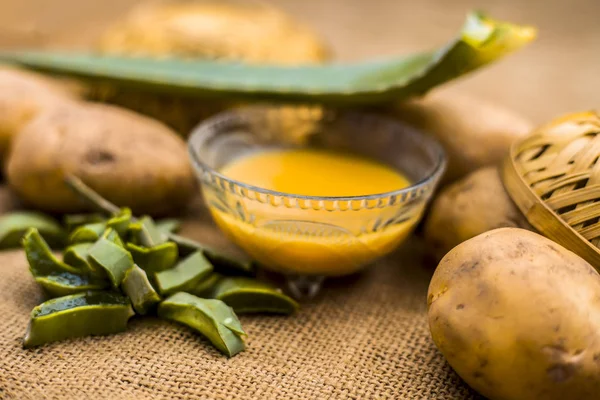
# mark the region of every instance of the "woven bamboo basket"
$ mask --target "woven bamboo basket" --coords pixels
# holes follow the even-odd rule
[[[600,271],[600,115],[595,112],[582,112],[565,116],[537,129],[532,135],[514,144],[502,168],[503,182],[509,194],[533,227],[549,238],[578,254]]]

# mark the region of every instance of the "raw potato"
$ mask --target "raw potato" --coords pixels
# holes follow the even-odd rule
[[[454,181],[484,166],[497,165],[507,153],[512,142],[529,134],[532,129],[530,122],[513,112],[478,99],[447,92],[435,92],[423,98],[397,104],[394,108],[394,115],[431,134],[439,140],[445,149],[448,157],[448,166],[444,179],[446,183]]]
[[[38,74],[6,66],[0,66],[0,160],[5,160],[13,137],[33,118],[43,110],[70,102],[75,101],[78,97],[76,93],[72,92],[58,82]]]
[[[120,206],[128,206],[138,213],[163,214],[181,209],[195,192],[195,179],[189,163],[185,144],[179,136],[161,123],[130,111],[107,105],[89,103],[56,108],[41,114],[22,130],[16,139],[9,159],[7,172],[10,185],[25,202],[41,210],[52,212],[77,212],[86,208],[85,204],[65,185],[63,180],[66,174],[74,174],[106,198]]]
[[[502,228],[478,236],[456,247],[441,261],[430,283],[428,297],[428,319],[433,340],[452,367],[473,388],[491,400],[561,400],[568,399],[587,400],[598,399],[600,391],[600,275],[583,259],[557,244],[535,233],[515,228]]]
[[[142,4],[133,10],[121,21],[107,31],[100,40],[99,49],[105,53],[137,56],[223,59],[241,60],[251,63],[299,64],[321,62],[329,59],[329,50],[321,38],[311,29],[278,10],[259,3],[255,4],[226,2],[220,0],[192,1],[184,1],[180,0],[155,4]]]
[[[485,167],[442,189],[433,202],[425,223],[425,238],[438,261],[451,249],[462,242],[490,230],[503,227],[519,227],[534,230],[506,192],[502,183],[498,169],[494,167]]]
[[[195,58],[236,60],[248,63],[283,64],[291,65],[320,63],[328,60],[330,56],[329,48],[322,39],[308,27],[280,11],[266,5],[212,0],[200,1],[180,1],[152,4],[142,4],[135,8],[121,21],[106,32],[99,43],[99,50],[104,53],[130,56]],[[233,105],[226,101],[199,99],[166,94],[145,93],[130,89],[102,85],[91,88],[91,98],[129,108],[161,120],[183,135],[188,135],[195,124]]]

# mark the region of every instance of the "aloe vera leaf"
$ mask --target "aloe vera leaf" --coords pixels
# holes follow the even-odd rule
[[[121,238],[124,238],[127,233],[130,224],[132,220],[132,214],[131,209],[127,208],[122,208],[119,213],[119,214],[109,219],[106,223],[107,228],[111,228],[115,230]]]
[[[135,264],[133,268],[129,269],[126,273],[121,286],[123,291],[130,299],[134,309],[139,314],[144,315],[149,312],[160,302],[161,298],[151,284],[145,271]]]
[[[102,215],[97,213],[93,213],[89,214],[72,214],[64,216],[63,223],[66,228],[67,232],[73,232],[77,228],[83,225],[96,223],[105,221],[106,218]]]
[[[178,249],[176,244],[172,242],[168,242],[148,248],[139,246],[132,243],[127,243],[126,248],[131,254],[135,263],[148,273],[151,274],[172,268],[177,263],[178,257]]]
[[[64,179],[65,184],[77,195],[88,202],[89,205],[99,212],[103,213],[110,216],[120,215],[121,209],[109,201],[105,199],[90,187],[84,183],[81,179],[73,175],[67,175]]]
[[[109,281],[103,280],[95,279],[87,275],[74,274],[66,272],[61,273],[55,273],[45,276],[35,276],[35,281],[43,288],[45,293],[51,298],[64,296],[83,292],[91,290],[98,290],[107,289],[109,286]]]
[[[187,292],[202,298],[209,298],[213,297],[214,290],[220,281],[224,276],[218,273],[214,272],[209,275],[199,282],[194,286],[189,288]]]
[[[168,235],[168,234],[177,232],[181,226],[181,221],[177,219],[170,218],[166,218],[156,221],[155,222],[156,228],[164,235]]]
[[[208,276],[213,270],[212,264],[203,256],[201,252],[196,252],[181,261],[173,268],[159,272],[155,274],[155,280],[160,294],[164,296],[181,291],[185,291],[193,287]]]
[[[216,271],[222,274],[232,276],[247,276],[251,277],[256,275],[256,268],[255,264],[249,261],[245,261],[239,260],[223,252],[211,248],[194,240],[174,234],[170,234],[169,239],[177,244],[179,249],[180,255],[185,256],[197,251],[202,251],[205,256],[213,265]]]
[[[138,244],[145,247],[151,247],[162,244],[168,241],[168,236],[162,233],[157,227],[153,219],[148,216],[144,216],[135,222],[129,225],[130,234],[134,239],[137,245]]]
[[[69,236],[69,242],[73,244],[80,243],[90,242],[94,242],[98,240],[102,235],[106,229],[106,222],[97,222],[99,223],[86,224],[79,227],[74,230]]]
[[[87,271],[87,274],[98,279],[106,279],[106,274],[103,269],[97,267],[88,260],[89,250],[93,247],[94,243],[87,242],[85,243],[79,243],[67,247],[63,253],[63,262],[78,269],[80,271]]]
[[[88,258],[92,264],[96,267],[103,269],[106,273],[114,288],[118,288],[122,282],[126,272],[133,267],[134,263],[130,253],[121,246],[115,243],[106,237],[102,237],[90,248]]]
[[[23,342],[25,349],[47,343],[66,339],[91,335],[105,335],[125,331],[129,318],[135,314],[128,298],[120,294],[109,292],[99,292],[89,291],[57,298],[47,301],[36,307],[32,310],[28,327]]]
[[[203,299],[187,293],[179,292],[160,303],[158,310],[159,317],[186,325],[203,335],[219,350],[230,357],[244,350],[245,346],[243,338],[244,334],[238,319],[233,310],[219,300]]]
[[[23,238],[23,245],[29,265],[29,268],[33,276],[44,276],[56,273],[65,273],[78,274],[82,271],[61,261],[52,253],[48,245],[39,233],[37,229],[31,227],[27,232]]]
[[[102,235],[102,238],[104,238],[121,247],[125,247],[124,243],[123,242],[117,231],[111,228],[107,228]]]
[[[280,289],[268,283],[254,279],[243,277],[225,277],[216,284],[212,293],[211,297],[221,300],[231,307],[237,314],[246,313],[266,313],[289,314],[294,313],[298,308],[298,303],[288,296],[282,293]]]
[[[66,240],[66,233],[57,221],[50,217],[40,213],[35,212],[19,211],[0,216],[0,249],[15,248],[20,246],[23,237],[29,228],[36,228],[41,235],[51,247],[58,248],[63,246]]]
[[[130,58],[84,53],[38,52],[34,51],[0,52],[0,61],[15,63],[39,70],[111,82],[124,87],[130,86],[150,91],[169,93],[183,93],[192,96],[214,96],[342,104],[371,104],[398,100],[426,93],[430,89],[485,65],[520,48],[535,38],[536,29],[493,20],[480,13],[472,12],[467,15],[466,21],[458,36],[437,50],[414,54],[388,60],[365,62],[347,65],[334,64],[313,66],[269,66],[205,60],[191,60]]]

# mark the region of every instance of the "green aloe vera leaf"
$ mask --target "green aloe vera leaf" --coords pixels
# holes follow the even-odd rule
[[[165,218],[155,222],[156,228],[164,235],[168,235],[168,234],[177,232],[181,226],[181,221],[177,219],[169,218]]]
[[[90,242],[94,242],[98,240],[102,235],[106,229],[106,222],[99,222],[97,223],[87,224],[80,226],[73,231],[69,236],[69,242],[73,244],[78,243]]]
[[[179,292],[162,301],[157,309],[159,317],[183,324],[195,330],[204,336],[219,350],[230,357],[244,350],[245,346],[243,338],[244,334],[238,319],[233,310],[219,300],[203,299],[187,293]]]
[[[80,271],[87,271],[87,274],[98,279],[106,279],[107,276],[104,270],[95,266],[94,264],[90,263],[88,258],[89,250],[93,247],[94,243],[85,242],[72,245],[66,248],[63,254],[63,262],[76,268]]]
[[[119,235],[122,239],[126,236],[129,226],[132,220],[132,214],[131,209],[127,208],[122,208],[118,215],[111,218],[106,222],[106,226],[115,230]]]
[[[91,213],[87,214],[72,214],[64,216],[63,223],[66,228],[67,232],[71,233],[77,228],[83,225],[96,223],[105,221],[106,219],[104,216],[98,213]]]
[[[215,288],[220,280],[223,279],[223,275],[214,272],[199,282],[193,287],[188,289],[189,293],[197,296],[203,298],[211,298]]]
[[[144,315],[149,312],[160,302],[161,298],[151,284],[145,271],[135,264],[133,268],[129,269],[126,273],[121,286],[123,291],[130,299],[134,309],[139,314]]]
[[[125,275],[128,270],[133,267],[134,263],[131,254],[124,248],[105,237],[101,237],[89,250],[88,258],[95,267],[103,269],[106,273],[112,284],[113,288],[118,288],[122,282]]]
[[[106,227],[107,228],[102,235],[102,238],[104,238],[108,240],[121,247],[125,246],[118,233],[115,229]]]
[[[178,257],[178,249],[176,244],[172,242],[167,242],[162,244],[148,248],[139,246],[131,243],[127,243],[126,248],[131,254],[135,263],[141,267],[145,271],[150,274],[170,269],[177,263]]]
[[[51,249],[39,233],[37,229],[32,228],[27,231],[22,242],[29,265],[29,268],[33,276],[45,276],[57,273],[64,273],[79,274],[83,271],[61,261],[52,253]]]
[[[227,254],[209,247],[191,239],[174,234],[170,234],[169,239],[177,244],[182,257],[197,251],[202,251],[205,256],[213,265],[216,271],[224,275],[237,276],[247,276],[252,277],[256,275],[256,268],[255,264],[249,261],[245,261],[239,260]]]
[[[24,211],[19,211],[0,216],[0,249],[15,248],[20,247],[22,238],[29,228],[36,228],[41,235],[52,248],[61,248],[66,243],[66,233],[58,222],[52,218],[41,213]]]
[[[192,288],[213,272],[213,265],[203,256],[201,252],[195,252],[175,265],[173,268],[159,272],[155,274],[155,280],[160,294],[164,296],[180,291],[185,291]]]
[[[35,276],[36,281],[44,290],[48,297],[60,297],[92,290],[98,290],[107,289],[109,286],[109,281],[94,279],[87,275],[74,274],[67,272],[63,272],[61,273],[55,273],[45,276]]]
[[[162,233],[157,227],[153,219],[148,216],[144,216],[135,222],[129,225],[130,234],[136,244],[146,247],[151,247],[168,242],[168,236]]]
[[[282,293],[280,289],[268,283],[254,279],[243,277],[225,277],[216,284],[213,290],[211,297],[221,300],[231,307],[237,314],[246,313],[264,313],[293,314],[298,308],[298,303],[288,296]]]
[[[31,313],[30,320],[24,339],[23,346],[28,348],[51,342],[72,338],[94,335],[105,335],[125,331],[129,318],[135,314],[128,298],[118,293],[99,291],[89,291],[57,298],[49,300],[34,308]]]
[[[370,61],[347,65],[333,64],[302,66],[251,65],[241,63],[203,60],[156,59],[110,56],[88,53],[43,52],[37,51],[0,51],[0,61],[15,63],[39,70],[77,76],[155,92],[185,94],[198,97],[215,96],[234,98],[244,98],[341,104],[370,104],[387,102],[424,94],[432,88],[492,62],[520,48],[534,39],[537,33],[534,28],[494,20],[481,13],[473,12],[467,15],[466,21],[457,37],[438,49],[386,60]]]

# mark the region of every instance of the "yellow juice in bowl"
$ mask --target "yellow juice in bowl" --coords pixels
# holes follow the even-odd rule
[[[275,270],[300,274],[333,276],[352,273],[371,261],[388,253],[407,237],[416,223],[421,210],[406,210],[403,204],[381,204],[380,200],[358,200],[354,201],[285,199],[278,199],[276,195],[270,197],[235,199],[222,197],[209,190],[205,195],[212,214],[219,227],[254,259]],[[410,182],[403,174],[385,165],[366,158],[332,152],[302,149],[298,150],[273,150],[256,153],[237,159],[220,169],[220,173],[228,178],[256,187],[299,196],[344,197],[374,195],[398,190],[409,186]]]

